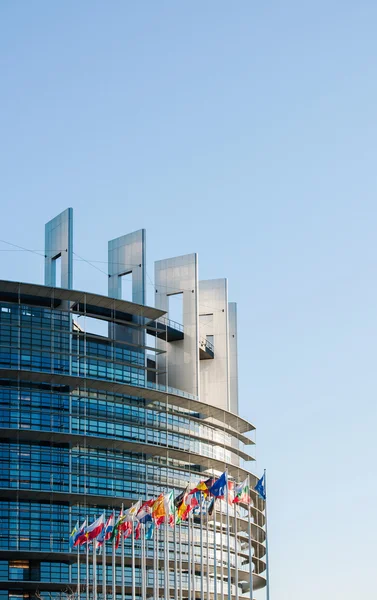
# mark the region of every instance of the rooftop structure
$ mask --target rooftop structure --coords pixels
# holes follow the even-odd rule
[[[200,281],[196,253],[155,262],[155,307],[146,306],[146,233],[143,229],[108,242],[108,296],[73,289],[73,211],[69,208],[46,225],[45,249],[45,285],[0,280],[0,445],[1,453],[0,508],[3,523],[0,533],[0,600],[62,599],[68,596],[88,600],[204,599],[250,598],[253,590],[264,587],[266,545],[264,502],[253,489],[258,479],[251,469],[254,426],[238,414],[237,305],[228,301],[227,279]],[[112,509],[125,510],[139,501],[151,501],[171,491],[174,498],[204,481],[215,481],[227,473],[229,502],[213,496],[212,506],[207,493],[197,492],[197,505],[179,525],[174,512],[175,527],[168,527],[167,521],[149,537],[147,524],[143,522],[140,539],[135,539],[135,523],[130,536],[123,535],[118,550],[110,541],[94,553],[97,541],[70,548],[70,534],[77,521],[91,523],[103,514],[110,518]],[[235,484],[245,480],[249,482],[251,502],[232,503]],[[171,319],[170,305],[179,295],[182,305],[182,323]],[[122,299],[122,277],[131,277],[131,301]],[[102,334],[97,333],[93,324],[101,324]]]

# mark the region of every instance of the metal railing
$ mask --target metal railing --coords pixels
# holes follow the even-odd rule
[[[213,355],[214,353],[214,346],[212,342],[211,342],[206,338],[201,337],[199,342],[202,349],[205,351],[209,350]]]

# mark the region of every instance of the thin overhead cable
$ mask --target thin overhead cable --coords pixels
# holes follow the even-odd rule
[[[106,277],[108,277],[108,273],[104,271],[94,264],[93,265],[93,261],[90,261],[82,257],[75,252],[73,252],[74,255],[78,257],[78,258],[91,266],[100,272],[106,275]]]
[[[0,239],[0,242],[7,244],[14,247],[18,249],[18,251],[26,251],[35,254],[39,256],[45,257],[45,256],[44,252],[42,255],[40,252],[26,248],[10,242],[3,240]],[[6,251],[4,248],[3,251]]]
[[[46,255],[42,251],[38,251],[23,247],[19,245],[0,239],[0,242],[7,244],[14,247],[14,250],[8,249],[0,249],[0,251],[6,252],[7,251],[23,251],[32,253],[42,258],[46,258]],[[88,260],[73,251],[73,254],[77,257],[72,260],[85,262],[103,274],[108,278],[109,276],[107,272],[97,266],[95,263],[106,264],[108,263],[106,261],[94,260]],[[113,263],[119,266],[120,265],[125,268],[132,267],[140,267],[140,264],[137,264],[118,262]],[[204,308],[207,308],[213,312],[221,312],[222,309],[215,309],[212,307],[199,302],[200,306]],[[156,286],[148,272],[146,270],[146,275],[150,283],[146,284],[156,289]],[[159,286],[167,291],[170,290],[174,291],[177,288],[161,284]],[[186,291],[191,292],[193,289],[181,288],[181,292]],[[57,250],[54,252],[58,252],[61,250]]]

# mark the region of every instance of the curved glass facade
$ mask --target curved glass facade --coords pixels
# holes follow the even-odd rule
[[[0,456],[0,600],[66,597],[65,590],[77,590],[77,551],[69,548],[69,534],[77,520],[94,520],[104,510],[107,514],[140,499],[151,499],[170,489],[177,495],[184,490],[189,482],[193,485],[206,478],[219,476],[226,467],[231,480],[240,481],[248,474],[245,463],[250,446],[244,430],[229,424],[231,413],[218,411],[212,418],[181,399],[196,397],[186,390],[172,392],[159,372],[162,356],[167,353],[169,341],[158,342],[159,361],[148,362],[144,334],[148,320],[119,310],[104,317],[109,329],[109,337],[84,331],[74,323],[80,309],[74,299],[56,300],[53,288],[45,288],[45,295],[20,293],[15,298],[3,291],[0,303],[0,415],[1,433]],[[168,552],[170,569],[167,575],[159,569],[159,597],[164,598],[165,574],[168,578],[169,598],[188,598],[196,590],[203,590],[206,598],[212,598],[216,590],[220,599],[219,571],[222,562],[222,581],[226,596],[229,574],[232,598],[246,597],[249,568],[247,509],[241,504],[236,512],[230,512],[230,535],[225,535],[225,513],[208,524],[204,558],[201,525],[194,517],[192,539],[184,522],[179,528],[180,566],[177,576],[176,554],[177,532],[171,530],[159,539],[160,553]],[[255,588],[264,586],[265,544],[263,503],[253,492],[252,533],[254,584]],[[116,582],[124,581],[124,588],[116,584],[117,600],[143,597],[140,564],[140,544],[136,544],[136,589],[132,593],[131,570],[131,540],[125,541],[125,562],[123,572],[118,549],[115,572]],[[146,541],[146,597],[155,597],[154,544]],[[107,561],[107,598],[112,599],[113,566]],[[85,553],[80,553],[80,579],[85,580],[87,567]],[[98,569],[97,584],[101,587],[103,570]],[[203,559],[210,572],[203,578]],[[93,567],[91,563],[89,580],[93,581]],[[154,390],[154,398],[142,391]],[[255,484],[257,478],[250,473],[251,483]],[[136,395],[130,395],[130,386],[134,387]],[[190,583],[188,570],[193,569]],[[92,589],[87,599],[94,597]],[[179,584],[180,596],[175,595]]]

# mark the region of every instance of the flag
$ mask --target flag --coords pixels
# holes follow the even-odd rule
[[[157,527],[163,522],[166,515],[164,496],[163,494],[160,494],[156,500],[154,502],[152,506],[152,517]]]
[[[86,543],[87,539],[85,535],[86,527],[86,519],[76,533],[73,542],[73,546],[82,545]]]
[[[141,506],[141,501],[138,501],[123,513],[119,516],[118,521],[117,528],[116,541],[115,545],[117,550],[119,544],[122,533],[125,539],[132,534],[133,528],[133,523],[139,510]]]
[[[209,491],[211,495],[217,498],[224,498],[225,494],[225,490],[227,489],[228,485],[227,476],[227,472],[224,472],[214,483],[210,488]]]
[[[114,528],[115,520],[115,512],[113,511],[111,515],[108,518],[104,527],[102,531],[99,535],[97,539],[97,545],[100,546],[111,538],[112,532]]]
[[[189,511],[188,499],[188,485],[185,491],[180,494],[176,498],[174,502],[176,509],[176,524],[178,524],[185,519]]]
[[[90,525],[87,528],[86,526],[85,535],[88,541],[92,541],[92,540],[96,539],[103,529],[105,524],[104,522],[105,516],[103,512],[102,515]]]
[[[234,491],[235,485],[233,481],[229,481],[228,479],[228,485],[227,500],[230,505],[232,505],[234,501]]]
[[[192,493],[198,492],[202,492],[205,498],[209,495],[209,491],[212,486],[214,483],[214,478],[210,478],[208,479],[200,482],[192,491]]]
[[[152,522],[152,507],[155,501],[155,499],[151,499],[143,503],[140,508],[136,516],[137,520],[142,523]]]
[[[234,498],[233,502],[238,503],[242,502],[243,503],[250,504],[251,500],[250,495],[250,490],[248,481],[247,477],[243,482],[235,486],[234,494]]]
[[[147,540],[151,540],[153,537],[155,526],[154,522],[153,521],[149,521],[145,527],[146,527],[145,534],[145,539]]]
[[[261,499],[266,500],[265,480],[265,475],[263,475],[258,481],[254,489],[258,494]]]
[[[207,509],[208,516],[212,516],[213,514],[216,500],[217,499],[213,497],[209,502]]]
[[[197,515],[204,512],[205,499],[203,493],[199,491],[195,491],[197,492],[192,492],[190,495],[190,507],[194,514]]]
[[[69,542],[69,543],[71,550],[74,546],[75,539],[79,528],[79,522],[77,519],[77,522],[72,531],[70,535]]]
[[[190,491],[186,496],[184,502],[180,508],[178,512],[178,517],[180,517],[180,520],[183,521],[187,519],[190,512],[196,508],[199,504],[199,500],[200,494],[197,492],[193,493]]]
[[[164,504],[166,515],[168,519],[169,524],[173,527],[174,525],[176,510],[174,502],[174,498],[173,491],[171,491],[164,495]]]
[[[119,545],[120,539],[121,534],[123,529],[124,517],[123,509],[121,509],[117,520],[115,523],[110,539],[113,541],[115,540],[115,548],[117,549]]]
[[[141,501],[139,500],[133,505],[128,509],[126,511],[124,515],[124,520],[130,522],[128,521],[132,521],[136,518],[137,514],[141,507]]]

